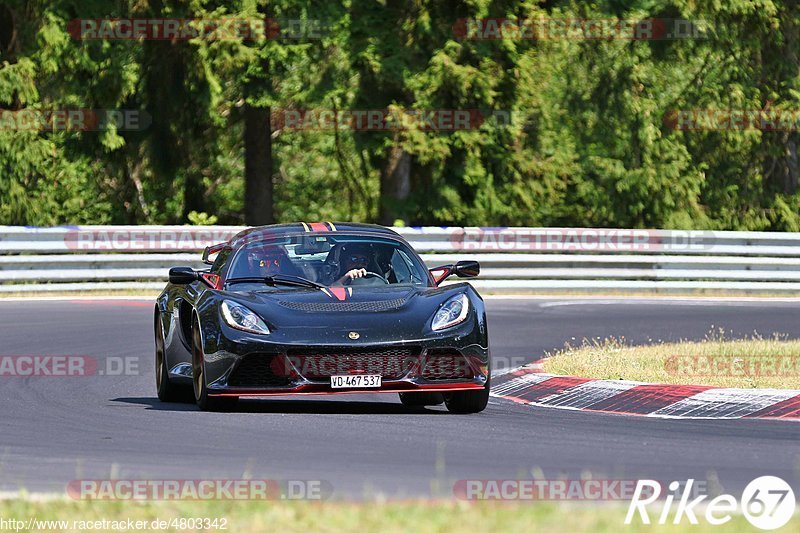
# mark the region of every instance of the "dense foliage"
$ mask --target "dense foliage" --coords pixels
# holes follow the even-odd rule
[[[342,2],[282,0],[5,0],[0,7],[0,109],[10,112],[74,109],[139,110],[150,121],[140,128],[110,127],[95,129],[21,128],[7,117],[0,121],[0,224],[41,225],[92,223],[248,223],[297,220],[353,220],[420,225],[531,225],[800,230],[798,135],[800,108],[800,7],[792,0],[729,0],[721,3],[680,0],[513,1],[509,0],[346,0]],[[468,39],[458,20],[492,18],[519,19],[689,20],[702,29],[688,38],[648,39],[516,38]],[[283,30],[293,25],[298,30],[257,38],[134,40],[75,38],[74,20],[127,18],[276,20]],[[291,110],[384,110],[393,115],[430,110],[477,110],[486,120],[465,129],[435,131],[416,123],[381,131],[338,127],[291,128],[283,120]],[[765,110],[796,119],[777,128],[676,127],[680,110]]]

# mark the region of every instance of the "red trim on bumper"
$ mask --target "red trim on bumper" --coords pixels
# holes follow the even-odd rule
[[[277,396],[300,395],[325,395],[348,394],[390,393],[407,392],[446,392],[483,389],[484,385],[477,383],[460,383],[456,384],[433,384],[405,386],[388,385],[395,388],[363,389],[331,390],[328,385],[320,384],[306,384],[292,389],[282,390],[268,390],[246,389],[239,391],[228,391],[221,393],[215,393],[209,390],[209,396],[219,397],[234,396]]]

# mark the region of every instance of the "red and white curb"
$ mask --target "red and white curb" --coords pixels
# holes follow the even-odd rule
[[[800,390],[715,388],[710,386],[650,384],[625,380],[605,380],[556,375],[541,373],[541,364],[531,364],[494,377],[490,396],[528,405],[546,407],[665,418],[698,419],[721,419],[764,418],[800,421]]]

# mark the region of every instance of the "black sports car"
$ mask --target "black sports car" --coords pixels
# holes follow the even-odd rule
[[[190,386],[201,410],[228,410],[243,396],[397,392],[403,404],[413,406],[445,404],[452,413],[479,413],[487,406],[490,377],[490,359],[484,301],[468,283],[438,286],[447,276],[474,277],[481,269],[475,260],[428,269],[413,248],[396,232],[380,226],[349,223],[297,223],[250,228],[224,243],[206,248],[202,259],[211,267],[203,272],[180,266],[170,270],[170,282],[157,300],[155,312],[156,374],[158,397],[163,401],[177,401],[190,397]]]

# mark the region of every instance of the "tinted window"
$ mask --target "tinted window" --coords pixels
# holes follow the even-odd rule
[[[217,254],[217,256],[211,268],[211,273],[219,274],[222,268],[225,264],[231,254],[232,250],[229,248],[225,248]]]
[[[370,273],[371,283],[364,280],[356,280],[357,284],[386,285],[410,284],[415,285],[428,285],[428,275],[425,267],[411,249],[402,242],[387,238],[345,235],[316,235],[298,236],[264,240],[247,243],[234,255],[228,278],[264,277],[278,274],[299,276],[327,285],[344,284],[343,276],[351,269],[364,269]]]

